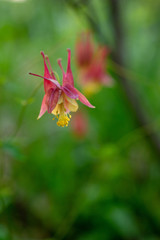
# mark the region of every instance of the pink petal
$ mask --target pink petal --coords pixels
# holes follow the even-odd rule
[[[79,97],[79,96],[76,89],[71,85],[67,84],[66,83],[63,87],[62,85],[62,91],[69,97],[73,99],[75,99]]]
[[[76,89],[75,90],[77,91],[78,95],[78,99],[85,105],[91,108],[95,108],[96,107],[92,105],[83,94]]]
[[[60,92],[59,94],[59,89],[57,88],[55,89],[49,89],[46,95],[46,102],[48,113],[51,113],[56,106],[59,98]]]
[[[47,78],[37,74],[30,73],[28,74],[33,75],[44,79],[48,81],[49,81],[55,85],[54,87],[53,86],[52,84],[50,88],[52,88],[57,87],[60,89],[61,87],[58,81],[56,80],[51,79],[53,78]]]
[[[68,62],[66,75],[63,81],[63,85],[68,84],[72,85],[73,86],[74,86],[74,82],[72,73],[71,68],[71,50],[69,49],[67,49],[68,53]]]
[[[47,55],[45,55],[45,57],[47,61],[51,72],[50,71],[52,78],[56,80],[55,76],[52,69],[49,59]]]
[[[63,86],[67,84],[68,84],[74,87],[74,82],[72,73],[71,68],[71,53],[70,49],[67,49],[68,53],[68,59],[67,72],[65,73],[62,66],[61,61],[61,59],[58,59],[58,63],[62,71],[63,77],[63,84],[62,84]]]
[[[114,81],[112,77],[106,74],[107,75],[104,75],[101,79],[102,84],[106,85],[104,86],[112,87],[114,85]]]
[[[65,82],[65,79],[66,75],[64,71],[61,63],[61,59],[57,59],[59,60],[57,61],[59,66],[60,66],[61,70],[62,70],[63,78],[63,82]]]
[[[61,61],[61,59],[58,59],[57,61],[59,66],[60,66],[61,69],[63,74],[63,77],[65,77],[65,73],[62,66]]]
[[[41,52],[42,58],[43,56],[44,64],[44,89],[46,93],[48,89],[52,87],[53,88],[55,88],[55,86],[52,82],[47,80],[47,78],[52,79],[53,79],[53,75],[52,77],[48,69],[45,58],[44,52]]]
[[[91,33],[89,32],[83,32],[80,37],[76,44],[75,55],[76,53],[76,59],[77,63],[79,66],[80,67],[86,66],[90,64],[93,58],[94,51],[94,47],[91,37]]]
[[[43,114],[47,111],[46,100],[46,95],[44,95],[42,102],[40,111],[39,115],[37,119],[41,118]]]

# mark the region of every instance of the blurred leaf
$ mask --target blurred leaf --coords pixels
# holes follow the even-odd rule
[[[114,228],[120,233],[120,235],[126,238],[130,238],[138,236],[139,232],[138,227],[134,218],[130,211],[127,208],[123,207],[113,207],[111,208],[110,208],[106,216],[108,220],[112,223]]]
[[[11,156],[12,157],[17,160],[23,160],[25,159],[25,155],[22,152],[19,145],[16,143],[12,141],[3,141],[2,143],[1,141],[1,146],[0,146],[4,152]]]
[[[104,146],[103,146],[100,151],[100,156],[105,162],[106,160],[112,158],[110,159],[117,158],[119,155],[119,149],[118,145],[114,144],[108,144]]]
[[[10,240],[10,236],[8,228],[4,225],[0,224],[0,239],[3,240]]]

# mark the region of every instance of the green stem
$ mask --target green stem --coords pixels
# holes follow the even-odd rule
[[[16,126],[17,126],[14,132],[12,137],[14,138],[14,136],[15,138],[20,129],[23,122],[24,117],[26,110],[27,107],[30,101],[30,99],[32,99],[34,97],[41,86],[43,82],[43,79],[35,88],[31,94],[27,99],[24,104],[20,112],[17,122]]]

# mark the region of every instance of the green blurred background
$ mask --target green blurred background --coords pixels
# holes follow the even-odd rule
[[[160,152],[151,139],[153,137],[159,143],[160,117],[160,67],[160,4],[159,0],[119,0],[124,32],[124,47],[123,56],[126,63],[125,67],[117,66],[112,58],[112,52],[116,51],[115,43],[120,39],[115,39],[113,19],[111,8],[111,0],[71,0],[67,1],[57,0],[38,0],[14,1],[0,0],[0,7],[0,240],[61,240],[105,240],[128,239],[156,240],[160,239]],[[43,62],[39,52],[43,50],[49,57],[55,71],[61,76],[61,72],[57,64],[57,59],[62,58],[63,67],[67,65],[67,48],[71,48],[72,54],[72,68],[77,88],[77,70],[74,55],[77,35],[91,28],[97,44],[106,42],[111,50],[111,55],[106,68],[114,79],[114,86],[110,88],[103,88],[100,92],[89,99],[96,109],[90,109],[79,104],[79,109],[83,109],[88,119],[88,131],[85,137],[78,139],[71,128],[72,122],[68,128],[59,128],[51,115],[45,114],[38,122],[36,119],[39,113],[40,107],[44,92],[40,79],[29,76],[29,72],[43,75]],[[125,76],[140,100],[142,111],[148,118],[149,133],[146,138],[146,127],[138,123],[136,114],[124,92],[120,79]]]

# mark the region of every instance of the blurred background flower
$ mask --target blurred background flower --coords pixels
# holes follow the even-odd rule
[[[75,54],[77,64],[79,68],[87,67],[89,65],[93,58],[94,50],[94,45],[91,37],[91,33],[89,32],[83,32],[79,37],[76,43]]]
[[[82,32],[76,43],[75,54],[77,64],[78,68],[78,81],[83,89],[83,90],[87,95],[91,95],[96,93],[100,90],[102,86],[111,86],[113,85],[113,81],[111,77],[106,73],[106,61],[110,50],[105,46],[104,45],[100,45],[96,48],[93,42],[93,37],[90,32]]]
[[[87,114],[85,114],[81,109],[81,111],[79,110],[78,112],[73,115],[71,123],[71,128],[73,133],[76,137],[81,139],[82,137],[82,139],[86,137],[89,131],[89,126]]]

